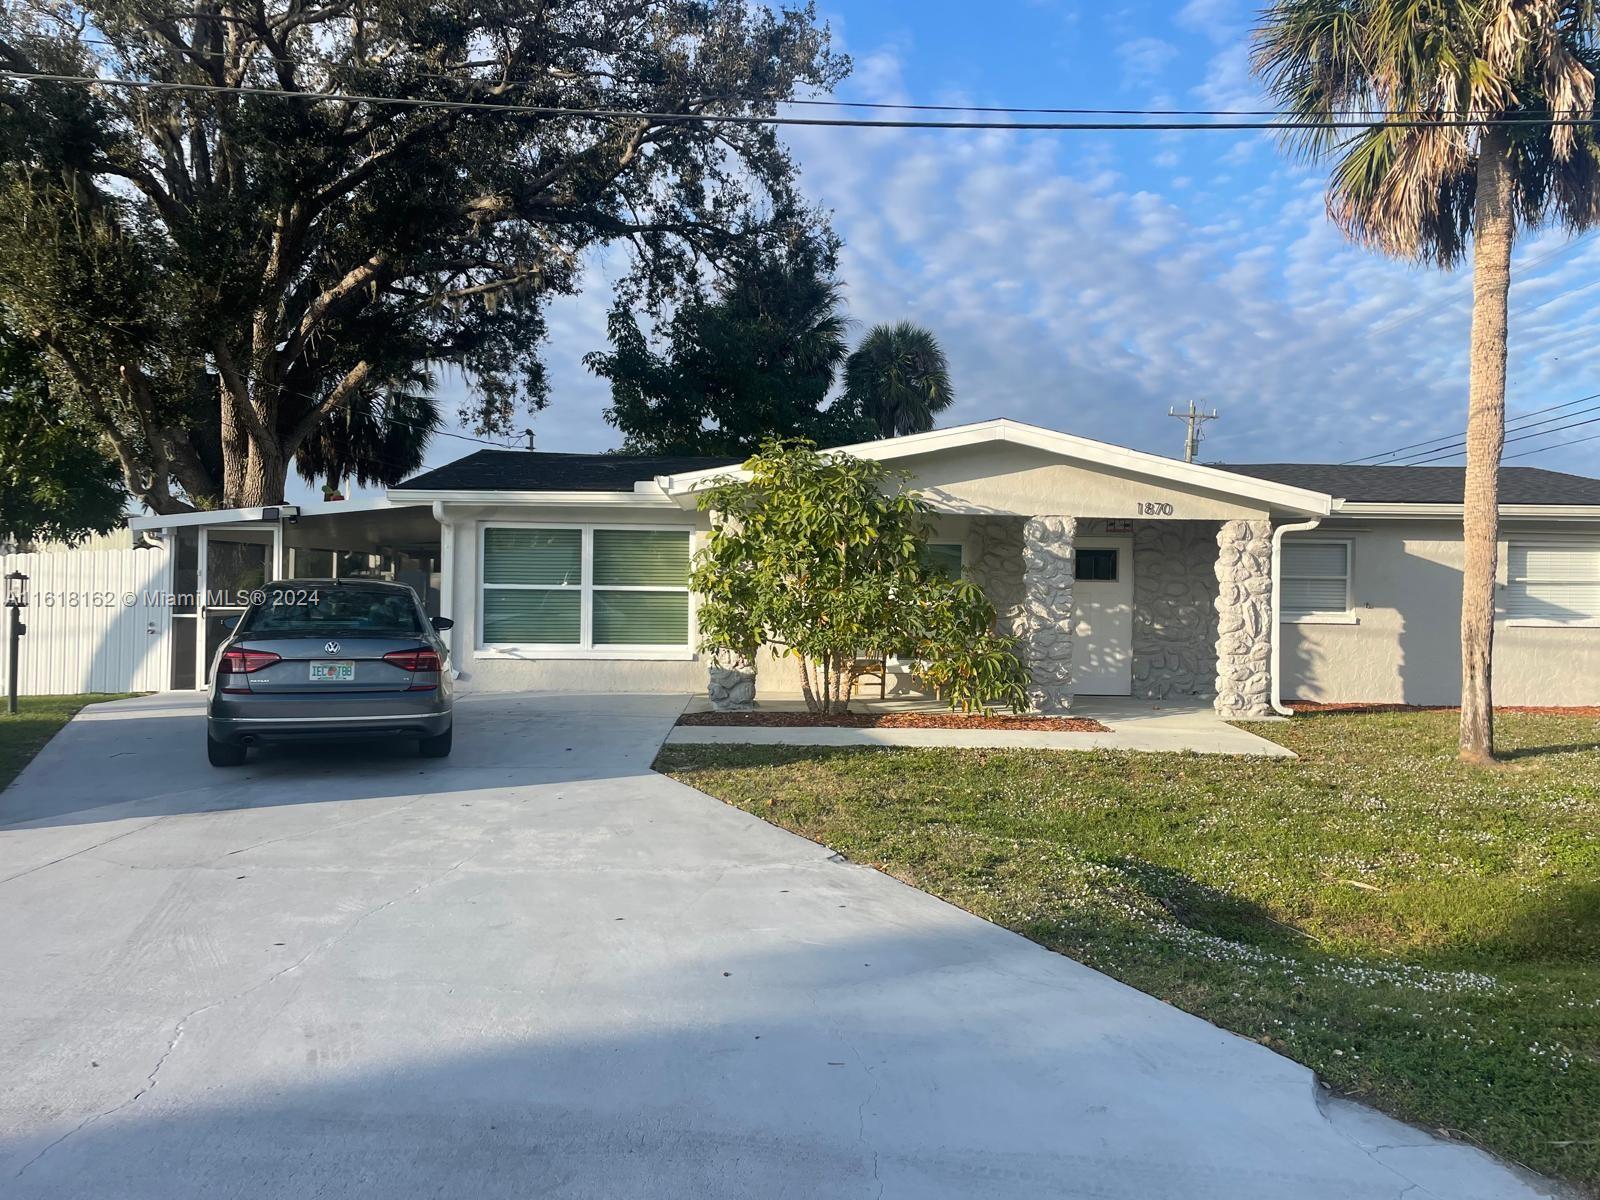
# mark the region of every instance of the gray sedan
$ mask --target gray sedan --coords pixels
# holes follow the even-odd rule
[[[282,580],[268,585],[241,617],[214,659],[207,703],[207,752],[212,766],[242,764],[249,746],[267,742],[399,735],[417,737],[422,755],[439,758],[451,753],[453,722],[448,650],[438,635],[452,623],[427,617],[415,593],[409,586],[372,580]]]

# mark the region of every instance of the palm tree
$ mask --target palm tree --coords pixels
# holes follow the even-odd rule
[[[924,328],[905,321],[874,326],[845,362],[845,404],[864,416],[884,438],[927,431],[933,427],[935,414],[947,408],[954,400],[946,357],[935,336]]]
[[[434,378],[426,370],[412,369],[386,389],[359,394],[324,421],[302,445],[295,459],[296,471],[309,483],[322,479],[335,487],[348,478],[363,486],[396,484],[422,467],[430,441],[444,424],[434,392]]]
[[[1596,0],[1274,0],[1255,30],[1254,68],[1299,127],[1287,140],[1307,157],[1335,159],[1327,194],[1329,217],[1353,240],[1396,256],[1450,268],[1464,259],[1471,239],[1473,290],[1466,445],[1460,757],[1485,764],[1494,756],[1491,674],[1498,529],[1498,478],[1504,431],[1508,291],[1515,234],[1555,219],[1574,232],[1600,221],[1600,149],[1593,126],[1572,122],[1594,119],[1600,34]],[[1329,128],[1329,122],[1352,122],[1360,128]]]

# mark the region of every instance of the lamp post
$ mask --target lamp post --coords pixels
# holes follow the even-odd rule
[[[7,713],[15,715],[18,711],[19,642],[26,629],[21,620],[21,609],[27,605],[27,590],[28,576],[19,570],[15,570],[5,575],[6,591],[4,604],[8,614],[8,650]]]

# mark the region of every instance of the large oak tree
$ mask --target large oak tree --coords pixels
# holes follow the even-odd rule
[[[380,455],[433,366],[453,363],[473,384],[464,420],[484,432],[509,432],[519,408],[541,407],[547,387],[538,353],[548,298],[578,289],[586,256],[605,243],[626,243],[633,258],[623,295],[648,312],[698,288],[702,267],[783,226],[807,227],[818,220],[798,199],[792,163],[770,127],[697,121],[697,114],[763,113],[796,90],[833,87],[847,69],[809,7],[776,13],[736,0],[187,0],[21,0],[0,12],[0,315],[48,351],[58,394],[114,448],[131,492],[156,511],[280,501],[291,463],[341,459],[322,433],[337,413],[380,424],[343,440]],[[19,74],[114,77],[184,87],[135,88],[25,80]],[[374,103],[371,96],[473,102],[489,109]],[[371,479],[402,475],[406,455],[367,463]],[[528,108],[605,110],[618,115],[584,116]]]

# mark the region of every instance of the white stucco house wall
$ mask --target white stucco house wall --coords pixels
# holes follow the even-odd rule
[[[1453,705],[1459,698],[1457,628],[1462,560],[1461,468],[1187,463],[1005,419],[842,448],[849,453],[893,462],[934,508],[933,553],[979,582],[994,601],[1002,628],[1018,636],[1041,710],[1065,711],[1078,694],[1211,698],[1224,715],[1268,715],[1277,699]],[[378,501],[134,519],[131,526],[162,555],[178,598],[163,626],[165,668],[174,686],[202,686],[210,649],[239,609],[229,590],[273,576],[379,573],[414,583],[432,611],[455,622],[448,639],[463,690],[702,691],[708,665],[698,650],[687,564],[710,528],[696,496],[712,477],[738,469],[734,462],[484,449],[392,488]],[[1495,697],[1503,705],[1600,704],[1600,480],[1531,468],[1504,467]],[[799,690],[790,663],[762,661],[758,688],[767,696]],[[917,687],[908,666],[892,686]]]

